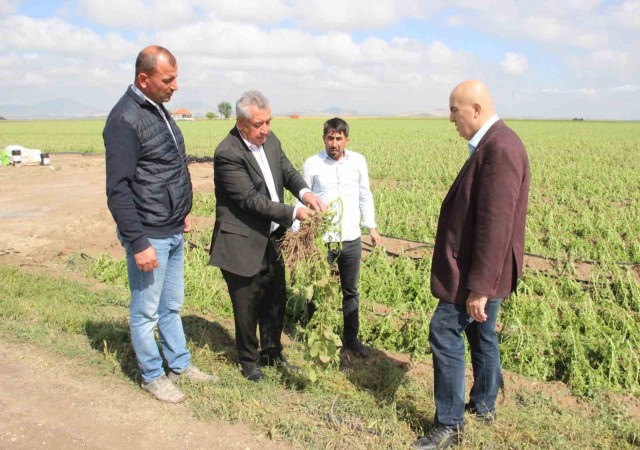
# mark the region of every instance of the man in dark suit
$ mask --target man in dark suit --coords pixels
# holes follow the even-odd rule
[[[267,98],[258,91],[247,91],[236,103],[236,125],[214,151],[214,178],[216,201],[216,217],[210,253],[210,264],[219,267],[227,284],[234,312],[236,344],[243,375],[251,381],[261,381],[264,377],[260,365],[273,365],[284,371],[295,371],[282,354],[281,335],[283,327],[286,300],[285,271],[279,248],[279,240],[295,219],[303,220],[314,214],[312,210],[326,210],[326,205],[311,192],[303,178],[293,167],[286,156],[277,137],[270,131],[271,111]],[[283,204],[285,187],[305,205],[296,207]],[[255,333],[259,325],[260,342]]]
[[[485,422],[495,421],[495,402],[502,379],[496,322],[501,300],[515,290],[517,281],[522,273],[526,214],[530,179],[528,158],[521,140],[494,112],[490,93],[480,81],[470,80],[459,84],[450,94],[450,121],[455,123],[458,133],[468,141],[470,156],[455,179],[441,207],[432,264],[431,291],[440,300],[431,321],[429,339],[433,354],[434,370],[435,424],[428,434],[414,443],[414,448],[423,449],[446,448],[459,442],[464,423],[464,410]],[[465,405],[465,348],[463,331],[469,341],[474,379],[469,402]]]

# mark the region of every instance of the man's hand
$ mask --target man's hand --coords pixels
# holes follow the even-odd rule
[[[303,195],[302,200],[305,205],[310,208],[316,211],[327,211],[327,206],[321,199],[311,192],[308,192]]]
[[[481,323],[487,321],[487,316],[485,312],[485,308],[488,298],[488,296],[483,295],[473,291],[471,291],[466,301],[466,306],[467,314],[471,316],[474,320]]]
[[[141,271],[146,272],[150,272],[157,268],[158,264],[156,252],[153,246],[151,246],[138,253],[134,254],[134,258],[137,266]]]
[[[314,215],[314,211],[306,207],[302,206],[298,206],[295,211],[295,215],[297,220],[302,221]]]
[[[375,228],[371,228],[370,227],[369,232],[373,246],[377,246],[381,244],[382,243],[382,239],[380,235]]]
[[[187,233],[191,231],[192,229],[192,220],[190,215],[187,215],[184,220],[184,233]]]

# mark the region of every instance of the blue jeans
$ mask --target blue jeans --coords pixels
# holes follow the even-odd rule
[[[157,252],[158,267],[150,272],[142,272],[136,265],[130,245],[119,237],[126,251],[129,285],[131,293],[130,314],[130,331],[132,343],[143,382],[147,383],[165,374],[163,363],[154,334],[154,329],[157,324],[163,354],[171,370],[180,373],[190,366],[190,353],[186,347],[186,341],[181,319],[179,313],[184,300],[184,241],[182,233],[166,238],[148,240]]]
[[[502,379],[499,347],[496,326],[496,322],[501,300],[494,299],[487,302],[485,309],[488,318],[486,322],[480,323],[473,320],[466,312],[466,305],[440,301],[431,320],[429,339],[433,354],[434,374],[434,393],[436,409],[435,421],[441,425],[462,427],[464,422],[465,390],[465,345],[462,333],[466,334],[470,347],[474,381],[470,396],[470,403],[480,415],[495,412],[495,403]]]

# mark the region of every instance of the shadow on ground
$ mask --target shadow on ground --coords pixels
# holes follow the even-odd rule
[[[91,347],[106,358],[118,365],[123,374],[138,384],[141,380],[133,348],[131,343],[128,322],[122,321],[87,321],[84,327],[85,333],[89,340]],[[234,339],[226,328],[219,324],[197,316],[184,316],[182,320],[187,340],[192,342],[199,348],[207,348],[220,355],[232,365],[236,364],[237,357]],[[164,367],[168,370],[166,361],[162,360]]]

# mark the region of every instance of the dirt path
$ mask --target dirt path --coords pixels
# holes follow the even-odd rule
[[[220,420],[202,422],[190,415],[188,404],[166,405],[152,399],[149,395],[116,377],[97,373],[97,368],[78,366],[78,362],[52,355],[38,347],[10,342],[0,338],[0,368],[0,448],[11,449],[51,448],[58,449],[104,449],[125,448],[148,449],[171,448],[218,449],[278,449],[289,448],[287,444],[272,441],[243,425],[232,425]]]
[[[282,442],[274,442],[243,425],[232,425],[223,421],[202,422],[191,416],[188,404],[166,405],[156,401],[143,391],[115,376],[107,376],[90,367],[78,367],[78,362],[61,358],[40,348],[0,339],[0,448],[22,449],[41,448],[142,448],[281,449],[290,447]],[[115,225],[106,207],[104,161],[103,156],[51,155],[52,166],[0,167],[0,231],[0,262],[52,273],[64,273],[67,257],[72,253],[84,252],[91,255],[108,252],[122,257],[123,252],[115,237]],[[195,188],[200,191],[212,190],[212,165],[196,164],[190,167]]]

